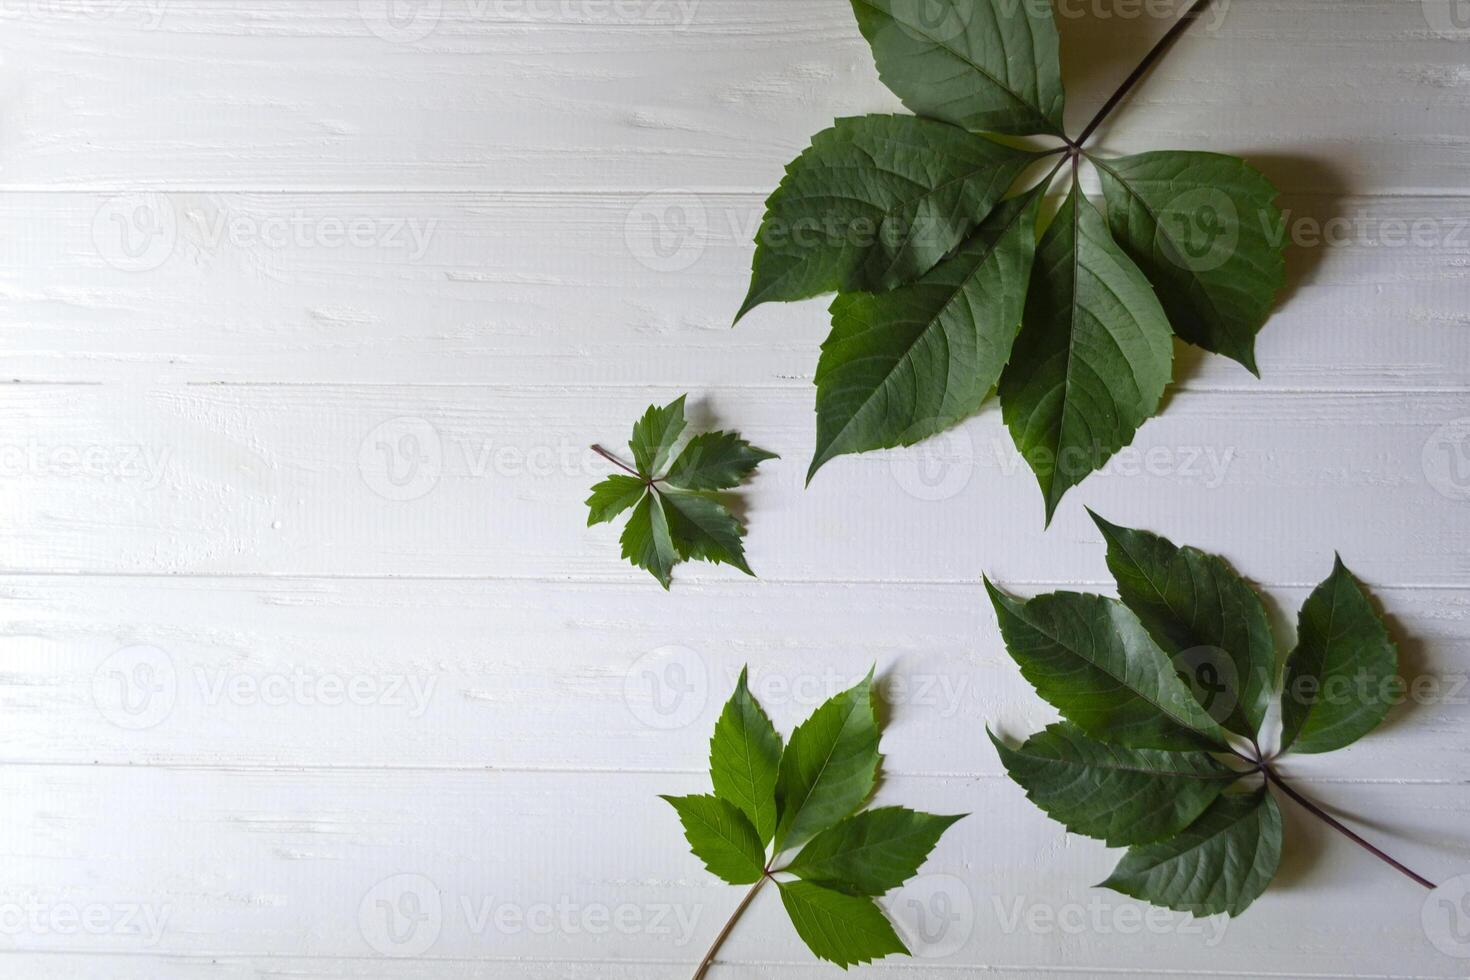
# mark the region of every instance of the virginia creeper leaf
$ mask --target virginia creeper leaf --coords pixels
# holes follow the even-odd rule
[[[797,727],[781,760],[777,793],[780,817],[774,843],[777,851],[797,846],[855,811],[871,793],[875,785],[879,762],[877,722],[872,702],[872,673],[864,681],[824,703],[807,721]]]
[[[633,434],[629,444],[634,457],[637,471],[646,479],[663,470],[671,457],[672,452],[687,425],[685,414],[685,404],[687,396],[681,396],[673,402],[662,408],[651,406],[640,420],[634,425]]]
[[[1274,202],[1278,192],[1268,179],[1239,158],[1215,153],[1163,151],[1105,160],[1092,158],[1100,175],[1113,236],[1150,279],[1176,333],[1188,342],[1235,360],[1257,375],[1255,339],[1285,281],[1284,237],[1274,242],[1283,220]]]
[[[831,307],[833,330],[824,345],[816,373],[818,427],[817,448],[808,478],[829,460],[841,454],[908,445],[944,430],[977,411],[1001,375],[1020,327],[1028,279],[1035,251],[1035,225],[1040,193],[1034,191],[1000,205],[959,251],[920,280],[886,293],[854,293],[838,296]]]
[[[1282,707],[1283,729],[1282,752],[1321,753],[1345,747],[1372,730],[1386,717],[1394,699],[1398,660],[1396,646],[1356,578],[1338,558],[1331,576],[1310,595],[1300,611],[1297,646],[1288,661]]]
[[[915,875],[945,831],[963,816],[938,816],[898,807],[885,807],[862,812],[847,818],[812,838],[784,871],[829,888],[858,895],[879,896],[896,887]]]
[[[643,497],[647,489],[643,481],[630,475],[613,474],[593,487],[592,494],[586,502],[589,508],[588,526],[609,522],[626,510],[637,505]]]
[[[622,556],[636,566],[650,572],[667,591],[670,587],[673,567],[680,560],[671,535],[668,519],[659,495],[648,491],[634,508],[621,538]]]
[[[683,797],[663,796],[677,811],[693,853],[703,861],[709,871],[731,884],[748,884],[759,880],[764,874],[764,850],[754,828],[742,812],[729,802],[710,795],[692,795]]]
[[[870,898],[845,894],[804,881],[780,882],[779,888],[783,904],[799,935],[816,956],[844,967],[871,962],[891,954],[909,954],[885,915]]]
[[[1020,452],[1037,477],[1044,495],[1048,524],[1064,494],[1131,441],[1138,427],[1156,411],[1172,373],[1173,346],[1169,323],[1148,281],[1112,238],[1100,214],[1074,187],[1038,247],[1023,327],[999,386],[1004,419]]]
[[[759,463],[777,458],[774,454],[758,449],[734,432],[714,432],[700,435],[691,439],[671,465],[664,481],[668,486],[687,491],[715,491],[735,488],[750,476]]]
[[[731,803],[744,813],[756,830],[763,848],[773,839],[777,822],[776,787],[780,760],[783,750],[781,738],[764,712],[747,689],[748,671],[742,670],[735,692],[717,722],[710,749],[710,772],[715,795]]]
[[[712,496],[682,491],[656,491],[664,505],[672,538],[680,560],[700,560],[731,565],[748,575],[753,575],[745,560],[742,539],[746,529],[725,506]]]
[[[1059,722],[1030,738],[1016,750],[990,734],[1010,777],[1027,791],[1028,799],[1072,832],[1096,838],[1114,847],[1156,841],[1182,831],[1204,812],[1237,775],[1207,754],[1134,749],[1090,738],[1076,726]]]
[[[1001,0],[851,0],[860,29],[869,42],[882,80],[912,111],[952,122],[971,130],[1023,135],[1044,133],[1062,136],[1064,96],[1060,67],[1059,38],[1050,5]]]
[[[937,120],[901,115],[871,115],[840,120],[813,138],[812,145],[788,166],[785,178],[768,200],[757,243],[749,294],[736,319],[764,302],[797,300],[839,290],[887,290],[924,275],[967,237],[1036,155],[1008,147]]]
[[[1176,669],[1193,677],[1191,687],[1209,714],[1228,729],[1253,740],[1260,730],[1276,681],[1277,655],[1266,611],[1260,596],[1221,559],[1189,547],[1180,548],[1158,535],[1116,526],[1092,514],[1108,545],[1108,565],[1117,583],[1122,601],[1138,616],[1156,642],[1172,658]]]
[[[1037,693],[1088,735],[1129,747],[1173,751],[1223,748],[1226,735],[1203,710],[1176,674],[1167,656],[1152,640],[1136,616],[1120,602],[1095,595],[1065,592],[1043,595],[1022,604],[985,581],[992,600],[1007,649]]]
[[[1265,890],[1279,867],[1282,844],[1282,820],[1279,808],[1269,793],[1262,789],[1251,795],[1228,795],[1220,797],[1201,818],[1179,835],[1164,841],[1132,847],[1102,886],[1150,903],[1199,916],[1223,913],[1238,916]]]

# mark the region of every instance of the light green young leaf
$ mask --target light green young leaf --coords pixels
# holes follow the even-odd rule
[[[877,896],[897,887],[916,874],[944,832],[964,816],[938,816],[898,807],[886,807],[862,812],[841,821],[811,839],[784,871],[832,889],[858,895]]]
[[[1301,609],[1298,624],[1298,644],[1288,660],[1282,704],[1282,752],[1323,753],[1347,746],[1380,725],[1393,704],[1398,663],[1397,649],[1360,584],[1338,557],[1331,576],[1310,595]]]
[[[1118,585],[1121,600],[1138,616],[1160,647],[1172,658],[1176,669],[1195,678],[1191,688],[1212,717],[1230,730],[1252,739],[1257,736],[1269,705],[1277,674],[1277,656],[1266,611],[1260,596],[1221,559],[1190,547],[1179,548],[1158,535],[1116,526],[1092,514],[1108,545],[1108,565]]]
[[[642,418],[634,426],[632,438],[629,443],[639,474],[647,480],[661,473],[669,460],[673,450],[686,427],[685,408],[686,396],[681,396],[673,402],[661,408],[651,406]]]
[[[626,510],[636,505],[648,490],[644,482],[633,476],[614,474],[594,486],[586,503],[589,508],[588,527],[609,522]]]
[[[808,478],[837,455],[912,444],[937,433],[978,411],[1006,365],[1020,326],[1034,253],[1037,209],[1041,188],[1002,204],[957,253],[920,280],[886,293],[855,293],[839,296],[832,305],[833,330],[825,343],[816,373],[818,427],[817,448]]]
[[[713,432],[697,436],[691,440],[670,466],[664,483],[673,488],[690,491],[715,491],[732,489],[742,483],[761,462],[777,459],[776,455],[754,447],[736,432]]]
[[[1283,219],[1274,202],[1279,192],[1263,175],[1236,157],[1212,153],[1164,151],[1107,160],[1091,158],[1100,175],[1113,236],[1150,279],[1176,333],[1190,343],[1234,359],[1256,375],[1255,339],[1285,281]]]
[[[1021,454],[1036,475],[1044,496],[1048,523],[1064,495],[1132,439],[1139,426],[1156,411],[1172,373],[1173,345],[1168,321],[1144,275],[1112,239],[1101,216],[1075,186],[1039,245],[1022,329],[999,387],[1004,419]]]
[[[871,46],[882,80],[912,111],[952,122],[968,129],[1020,135],[1040,134],[1063,135],[1064,94],[1060,68],[1059,39],[1050,5],[1003,0],[852,0],[859,27]]]
[[[766,714],[750,694],[747,684],[748,670],[742,670],[734,694],[725,707],[716,725],[710,748],[710,772],[715,795],[733,804],[745,814],[755,828],[763,847],[773,839],[777,820],[776,787],[783,742]]]
[[[622,556],[638,567],[647,570],[656,578],[666,591],[670,588],[673,568],[680,558],[671,535],[668,519],[659,495],[649,492],[634,508],[621,538]]]
[[[826,702],[795,730],[780,763],[777,791],[779,818],[775,842],[776,852],[799,845],[855,811],[874,789],[880,759],[878,751],[879,734],[872,699],[872,672],[861,683]]]
[[[1152,842],[1176,834],[1194,822],[1238,775],[1204,753],[1181,753],[1129,748],[1093,739],[1071,724],[1058,723],[1029,738],[1019,749],[1012,749],[994,735],[990,736],[1011,778],[1025,789],[1030,800],[1072,832],[1102,840],[1112,847]]]
[[[803,881],[779,883],[782,902],[798,934],[815,955],[843,967],[871,962],[891,954],[909,954],[885,915],[870,898],[845,894]]]
[[[1175,673],[1167,656],[1153,641],[1135,615],[1120,602],[1095,595],[1064,592],[1043,595],[1024,603],[1003,594],[986,580],[1007,650],[1038,694],[1089,736],[1129,747],[1178,752],[1224,748],[1227,738],[1216,722],[1207,715]]]
[[[798,300],[834,291],[887,290],[922,276],[951,252],[990,211],[1035,156],[932,119],[897,115],[873,115],[842,119],[813,138],[812,145],[788,166],[785,178],[769,199],[757,242],[749,294],[736,319],[765,302]]]
[[[1226,795],[1217,800],[1196,823],[1177,836],[1164,841],[1131,848],[1108,879],[1100,885],[1153,904],[1199,916],[1219,914],[1239,915],[1265,890],[1279,867],[1282,844],[1282,817],[1272,796],[1262,789],[1252,795]]]
[[[742,812],[726,800],[706,795],[692,795],[683,797],[663,796],[677,811],[684,829],[686,838],[695,856],[704,862],[709,871],[731,884],[748,884],[759,880],[764,874],[765,854],[756,831]]]

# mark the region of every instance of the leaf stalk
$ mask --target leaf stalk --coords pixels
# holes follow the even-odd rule
[[[769,880],[774,880],[768,867],[762,876],[748,892],[718,934],[690,980],[703,980],[715,960],[716,956],[735,926],[764,884]]]

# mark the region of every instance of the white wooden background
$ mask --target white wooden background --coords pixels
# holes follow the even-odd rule
[[[783,731],[875,661],[892,686],[883,799],[972,816],[948,835],[920,879],[887,902],[921,957],[866,969],[866,976],[1466,976],[1444,905],[1294,810],[1279,883],[1240,921],[1142,918],[1133,904],[1095,888],[1117,855],[1063,833],[1002,779],[982,725],[1020,736],[1049,718],[1004,656],[978,582],[985,572],[1021,593],[1064,585],[1106,588],[1102,543],[1082,507],[1224,553],[1268,590],[1286,643],[1296,607],[1339,550],[1381,599],[1403,641],[1407,673],[1444,684],[1348,752],[1289,762],[1305,788],[1430,878],[1450,880],[1470,871],[1470,605],[1470,5],[1461,0],[1220,0],[1103,132],[1103,148],[1212,148],[1248,155],[1286,191],[1293,286],[1261,340],[1263,379],[1184,351],[1167,409],[1108,470],[1071,495],[1048,533],[1034,479],[1016,464],[994,410],[919,450],[838,460],[803,492],[824,303],[765,308],[733,331],[761,201],[807,138],[835,116],[893,109],[844,0],[400,0],[0,0],[0,324],[0,739],[0,974],[21,978],[685,978],[739,897],[691,859],[660,793],[700,790],[711,724],[742,663]],[[671,595],[618,560],[615,530],[586,528],[582,498],[601,469],[586,444],[621,442],[643,406],[687,390],[699,422],[735,426],[782,456],[748,493],[753,580],[710,566],[681,567]],[[1074,128],[1164,29],[1183,4],[1066,0],[1061,27]],[[822,978],[768,893],[730,940],[715,977]]]

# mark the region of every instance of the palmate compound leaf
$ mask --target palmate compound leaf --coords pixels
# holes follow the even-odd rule
[[[885,807],[862,812],[847,818],[812,838],[784,871],[828,888],[859,895],[878,896],[896,888],[915,875],[945,831],[964,816],[941,816],[918,812],[901,807]]]
[[[1159,646],[1172,658],[1176,670],[1195,679],[1191,686],[1209,714],[1229,730],[1254,740],[1259,732],[1276,683],[1277,659],[1271,628],[1261,596],[1220,558],[1189,547],[1180,548],[1158,535],[1116,526],[1092,514],[1108,545],[1107,562],[1119,588],[1120,598],[1139,618]]]
[[[692,852],[703,861],[710,872],[731,884],[749,884],[760,880],[765,872],[765,853],[755,830],[741,811],[729,802],[711,795],[692,795],[682,797],[662,796],[677,810]]]
[[[930,271],[984,219],[1036,154],[1008,147],[936,120],[895,114],[841,119],[813,138],[812,145],[788,166],[786,176],[769,199],[757,240],[750,291],[736,319],[765,302],[798,300],[835,291],[883,291],[911,281]]]
[[[1001,375],[1019,330],[1034,253],[1037,209],[1045,187],[1041,187],[1000,205],[956,254],[916,282],[885,293],[854,293],[838,296],[831,307],[833,330],[824,345],[816,373],[818,430],[816,451],[808,477],[837,455],[912,444],[948,428],[977,411]]]
[[[632,508],[621,541],[622,557],[653,574],[666,590],[670,588],[673,568],[682,561],[698,560],[728,564],[752,576],[743,551],[744,526],[718,497],[718,491],[737,488],[761,462],[778,457],[755,447],[733,432],[708,433],[691,438],[676,457],[675,452],[687,428],[684,396],[665,406],[650,408],[635,426],[629,445],[638,475],[613,474],[594,486],[588,500],[589,526],[607,522]]]
[[[899,938],[884,913],[867,897],[849,895],[804,881],[779,883],[782,902],[798,934],[815,955],[843,967],[871,962],[891,954],[908,954],[908,950]]]
[[[1166,654],[1157,646],[1134,614],[1120,602],[1095,595],[1065,592],[1043,595],[1023,603],[999,591],[987,580],[985,584],[995,608],[1005,646],[1029,683],[1068,720],[1093,737],[1129,747],[1180,752],[1224,749],[1226,734],[1204,710],[1176,674]]]
[[[744,813],[756,830],[763,848],[773,840],[777,822],[776,785],[783,745],[769,718],[751,695],[748,688],[748,671],[742,670],[735,692],[717,722],[710,748],[710,771],[715,795],[731,803]]]
[[[1029,800],[1072,832],[1099,839],[1113,847],[1157,841],[1182,831],[1203,813],[1238,775],[1204,752],[1187,753],[1128,748],[1091,738],[1074,725],[1058,723],[1031,737],[1020,748],[1011,748],[994,735],[990,736],[1011,778],[1025,789]]]
[[[1343,748],[1374,729],[1386,716],[1396,695],[1397,650],[1382,621],[1358,581],[1338,557],[1331,575],[1308,597],[1299,614],[1297,646],[1288,660],[1282,703],[1282,752],[1321,753]]]
[[[1075,185],[1038,247],[1022,329],[998,388],[1004,417],[1019,452],[1037,476],[1044,497],[1048,524],[1064,494],[1130,442],[1140,425],[1156,411],[1172,374],[1173,346],[1171,328],[1147,279],[1113,240],[1101,216]]]
[[[808,720],[796,728],[781,761],[777,787],[779,818],[774,844],[777,852],[799,845],[855,811],[866,800],[875,787],[880,758],[878,750],[879,735],[872,693],[872,672],[861,683],[824,703]]]
[[[1234,359],[1256,374],[1255,339],[1285,281],[1283,220],[1274,202],[1278,192],[1268,179],[1239,158],[1214,153],[1165,151],[1105,160],[1090,158],[1099,171],[1112,235],[1149,278],[1176,333],[1190,343]]]
[[[1060,69],[1059,38],[1050,4],[1015,0],[851,0],[860,30],[869,42],[882,80],[913,112],[949,121],[971,130],[1021,135],[1042,134],[1063,135],[1064,93]]]
[[[1195,823],[1172,839],[1131,847],[1109,878],[1100,885],[1153,904],[1199,916],[1227,913],[1232,916],[1241,914],[1265,890],[1279,867],[1282,847],[1282,817],[1273,797],[1263,788],[1249,795],[1222,795]]]

